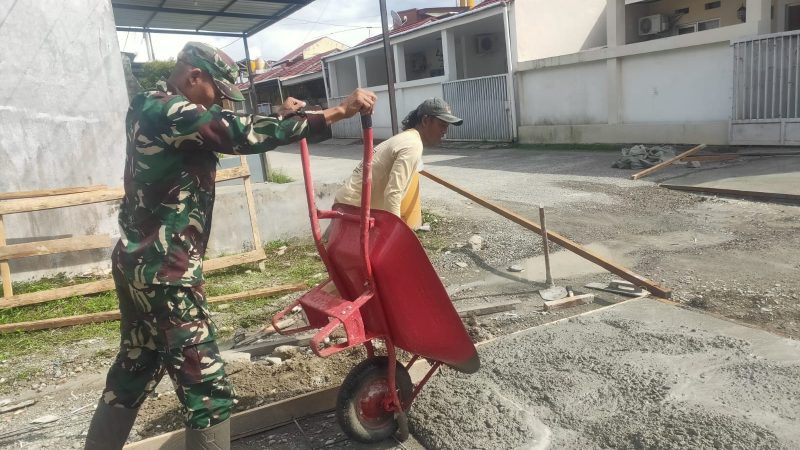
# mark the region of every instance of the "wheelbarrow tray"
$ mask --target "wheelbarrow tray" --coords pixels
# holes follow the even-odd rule
[[[369,256],[374,278],[377,302],[371,301],[360,307],[367,335],[388,335],[397,347],[429,359],[439,361],[461,372],[474,373],[480,368],[477,351],[441,281],[414,232],[399,218],[389,212],[373,209],[370,213],[375,222],[370,231]],[[341,296],[352,301],[364,292],[365,278],[360,245],[361,228],[357,220],[333,219],[331,225],[327,248],[330,264],[328,270]],[[360,208],[348,205],[334,204],[333,211],[360,216]]]

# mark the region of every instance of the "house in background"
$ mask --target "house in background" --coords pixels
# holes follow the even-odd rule
[[[277,61],[270,61],[267,68],[254,75],[254,80],[258,112],[270,114],[289,96],[305,100],[311,105],[319,105],[326,108],[328,103],[323,80],[322,67],[322,58],[348,48],[346,45],[327,37],[324,37],[304,44]],[[250,81],[244,81],[238,85],[247,96],[250,88]]]
[[[798,90],[800,83],[800,34],[796,31],[800,26],[800,2],[789,0],[658,0],[654,1],[598,0],[547,2],[535,0],[515,3],[518,60],[516,66],[516,82],[519,101],[519,135],[522,142],[598,142],[621,143],[641,142],[778,145],[800,143],[800,108]],[[596,13],[606,32],[598,48],[576,49],[571,52],[546,52],[531,50],[532,34],[544,32],[521,26],[545,11],[555,12],[570,3]],[[590,33],[590,20],[565,35],[555,30],[545,32],[553,42]],[[574,24],[569,10],[552,17],[557,23]]]
[[[452,106],[454,113],[465,118],[465,126],[452,127],[448,134],[450,139],[508,141],[514,140],[515,126],[511,77],[511,49],[508,44],[510,31],[508,2],[498,0],[486,0],[472,9],[463,7],[422,9],[401,11],[396,14],[390,40],[395,72],[398,121],[425,99],[436,96],[443,98]],[[330,104],[337,102],[357,87],[368,88],[378,94],[378,105],[373,115],[376,137],[387,138],[392,134],[391,114],[389,110],[387,65],[381,35],[366,40],[354,47],[323,58]],[[335,137],[360,137],[360,123],[356,118],[334,124],[333,131]]]

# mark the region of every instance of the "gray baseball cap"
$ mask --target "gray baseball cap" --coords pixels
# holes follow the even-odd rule
[[[418,106],[417,111],[420,117],[426,115],[436,117],[452,125],[459,126],[463,124],[463,120],[457,116],[453,115],[450,106],[443,100],[439,98],[431,98],[426,100]]]

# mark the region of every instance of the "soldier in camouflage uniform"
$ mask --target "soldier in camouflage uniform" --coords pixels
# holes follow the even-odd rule
[[[112,253],[112,270],[121,309],[121,345],[87,435],[86,449],[119,449],[124,445],[140,405],[167,372],[185,409],[186,449],[227,449],[230,445],[229,419],[234,401],[234,388],[226,378],[203,288],[203,261],[210,230],[215,191],[216,153],[247,154],[263,152],[300,139],[326,133],[330,123],[356,114],[371,112],[376,97],[370,92],[358,89],[339,106],[312,114],[294,114],[301,103],[291,98],[284,106],[291,112],[286,118],[251,115],[237,115],[218,106],[222,99],[245,100],[234,84],[238,73],[237,65],[226,54],[203,43],[188,43],[179,55],[175,69],[160,90],[140,94],[132,100],[127,116],[127,154],[124,176],[125,192],[119,216],[122,237]]]

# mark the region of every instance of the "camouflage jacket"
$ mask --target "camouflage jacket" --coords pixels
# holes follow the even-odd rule
[[[208,109],[200,105],[190,103],[187,98],[161,90],[139,94],[132,101],[126,118],[127,152],[124,176],[125,193],[119,215],[121,238],[113,254],[114,262],[130,281],[137,283],[191,286],[203,283],[202,264],[209,236],[215,195],[216,152],[228,154],[248,154],[264,152],[281,145],[326,132],[327,128],[322,114],[309,114],[305,117],[295,116],[283,120],[272,117],[252,115],[239,115],[215,105]]]

